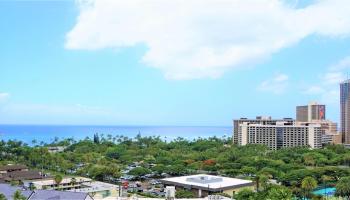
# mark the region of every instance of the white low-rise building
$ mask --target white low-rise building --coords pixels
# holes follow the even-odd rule
[[[203,174],[199,174],[197,175],[185,176],[168,178],[162,179],[161,182],[166,186],[175,186],[175,190],[183,189],[191,191],[198,197],[206,197],[211,194],[224,193],[230,195],[230,196],[244,188],[249,188],[254,189],[254,184],[252,181],[248,180],[218,176],[209,175]]]
[[[37,189],[50,190],[60,190],[74,192],[86,193],[95,199],[104,199],[108,197],[117,197],[119,192],[119,186],[107,183],[97,181],[93,181],[93,180],[89,178],[79,177],[67,177],[62,179],[62,180],[58,185],[53,178],[42,180],[28,181],[23,184],[27,187],[33,186]]]

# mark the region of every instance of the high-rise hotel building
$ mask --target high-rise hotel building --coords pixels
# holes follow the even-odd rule
[[[321,104],[319,104],[316,102],[312,102],[307,105],[299,106],[296,107],[296,124],[299,125],[310,125],[314,124],[315,125],[319,124],[324,131],[324,133],[322,136],[322,143],[325,144],[337,144],[341,143],[341,136],[337,131],[337,123],[335,123],[329,120],[326,120],[326,106]]]
[[[270,149],[274,150],[289,147],[304,146],[308,146],[312,148],[322,148],[322,135],[324,131],[319,124],[296,125],[294,120],[287,118],[280,120],[274,120],[270,118],[258,118],[256,119],[244,119],[234,120],[234,127],[235,132],[234,135],[234,142],[239,145],[256,144],[262,144],[267,145]]]
[[[297,106],[296,109],[296,121],[301,122],[310,122],[316,120],[320,121],[326,119],[326,107],[325,105],[321,105],[315,102],[312,102],[307,105],[301,106]]]
[[[350,144],[350,79],[348,79],[341,83],[340,84],[340,116],[341,126],[342,142],[346,144]]]

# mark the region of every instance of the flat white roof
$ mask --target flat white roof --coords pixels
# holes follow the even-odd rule
[[[181,185],[194,186],[205,188],[214,189],[228,188],[233,187],[238,187],[241,185],[252,184],[253,182],[249,180],[245,180],[241,179],[218,176],[216,176],[203,174],[199,174],[197,175],[185,176],[168,178],[162,179],[162,181],[168,183],[174,183],[174,185],[179,184]]]
[[[72,189],[68,191],[81,192],[88,192],[88,193],[92,192],[107,191],[105,190],[119,189],[119,187],[120,186],[107,183],[96,181],[92,181],[94,182],[84,183],[81,185],[85,188],[73,189]]]
[[[54,178],[52,178],[48,179],[35,181],[28,181],[34,184],[46,186],[47,185],[53,185],[57,183],[55,182]],[[83,182],[87,182],[91,181],[91,179],[82,177],[75,177],[77,184]],[[67,178],[63,178],[60,184],[71,183],[71,179],[74,177],[71,177]]]

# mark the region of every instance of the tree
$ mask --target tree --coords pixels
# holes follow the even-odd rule
[[[291,200],[293,195],[292,196],[292,192],[287,188],[283,186],[273,186],[268,192],[266,199],[269,200]]]
[[[322,179],[324,191],[325,191],[325,197],[326,195],[326,190],[327,182],[331,180],[331,177],[330,177],[326,175],[322,175],[321,179]]]
[[[251,176],[256,173],[256,169],[253,167],[244,166],[241,170],[241,173],[245,175],[246,176]]]
[[[258,175],[260,176],[256,176],[259,177],[259,187],[260,185],[263,189],[264,191],[267,187],[269,179],[268,176],[264,175]]]
[[[13,195],[13,200],[26,200],[27,198],[22,194],[20,190],[17,190]]]
[[[339,181],[336,185],[336,191],[335,195],[338,196],[342,197],[346,197],[346,199],[350,199],[350,177],[344,177],[339,180]]]
[[[94,135],[94,136],[93,140],[95,144],[99,144],[100,143],[100,139],[98,133],[97,133],[95,134]]]
[[[1,193],[0,194],[0,200],[7,200],[5,195]]]
[[[239,200],[253,200],[257,199],[256,197],[256,193],[249,189],[245,188],[243,189],[236,194],[234,195],[234,199]]]
[[[56,175],[54,178],[54,180],[57,186],[57,188],[58,190],[60,186],[59,186],[63,179],[64,178],[60,175]]]
[[[148,169],[143,167],[137,167],[129,171],[130,176],[131,175],[138,176],[143,176],[152,172]]]
[[[312,197],[311,196],[311,191],[317,187],[317,182],[313,177],[307,176],[309,177],[306,177],[302,180],[301,187],[305,192],[305,196],[308,198]]]

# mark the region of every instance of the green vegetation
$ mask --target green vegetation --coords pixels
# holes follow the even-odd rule
[[[302,181],[301,187],[305,192],[305,197],[310,198],[311,198],[312,191],[317,187],[317,182],[313,177],[307,176],[309,177],[305,177]]]
[[[194,198],[196,197],[194,193],[191,191],[185,190],[181,189],[183,190],[177,190],[175,195],[177,199],[178,198]]]
[[[63,177],[61,175],[57,174],[54,178],[54,180],[59,190],[59,186],[63,179]]]
[[[333,145],[320,149],[312,150],[306,147],[291,148],[272,151],[262,145],[233,146],[231,138],[218,138],[214,137],[205,139],[201,138],[190,141],[182,138],[178,138],[168,142],[162,140],[158,137],[140,137],[130,138],[122,136],[107,136],[95,134],[92,139],[88,138],[78,141],[67,139],[61,141],[57,139],[51,144],[39,143],[35,142],[34,146],[30,146],[19,141],[0,141],[0,164],[15,163],[25,164],[30,167],[55,174],[68,175],[79,175],[102,181],[113,182],[122,175],[121,171],[129,165],[137,163],[136,168],[131,169],[128,174],[140,179],[146,175],[161,177],[166,173],[173,176],[200,173],[209,173],[254,180],[258,192],[253,195],[262,195],[266,198],[278,197],[288,199],[290,194],[300,198],[305,196],[312,197],[312,191],[316,186],[320,187],[337,186],[337,194],[341,196],[347,196],[350,184],[347,184],[348,179],[344,178],[350,176],[350,150],[345,148],[341,145]],[[64,152],[56,153],[48,153],[48,146],[67,146]],[[237,194],[244,197],[250,196],[249,191],[245,190]],[[282,187],[271,187],[271,180],[280,183]]]
[[[13,199],[16,200],[25,200],[28,199],[24,196],[22,194],[20,190],[17,190],[13,195]]]
[[[336,186],[336,196],[347,197],[345,198],[350,199],[350,177],[344,177],[340,179],[338,184]]]
[[[4,194],[0,193],[0,200],[6,200],[6,198]]]
[[[148,169],[143,167],[137,167],[135,168],[131,170],[130,170],[129,174],[132,175],[136,176],[138,177],[143,176],[147,174],[151,173],[151,170]]]

